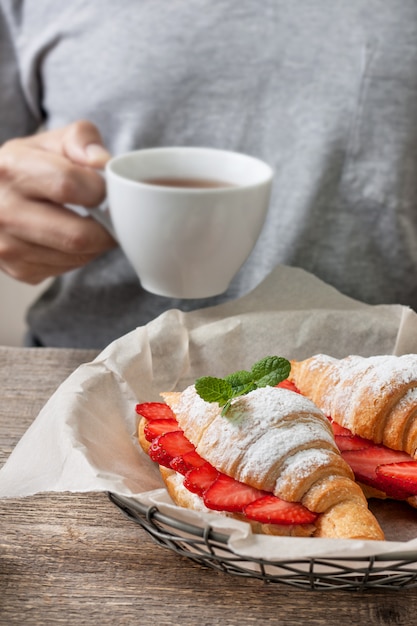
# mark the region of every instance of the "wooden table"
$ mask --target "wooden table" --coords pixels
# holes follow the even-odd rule
[[[36,496],[20,500],[4,500],[0,502],[0,625],[74,624],[127,625],[133,624],[174,625],[240,625],[262,626],[267,624],[292,625],[316,625],[397,624],[403,626],[415,624],[417,611],[417,589],[355,592],[341,591],[309,591],[280,584],[266,584],[253,579],[242,579],[204,568],[155,544],[144,530],[125,518],[104,494],[61,494]],[[52,349],[0,348],[0,466],[56,387],[82,362],[92,360],[95,351]]]

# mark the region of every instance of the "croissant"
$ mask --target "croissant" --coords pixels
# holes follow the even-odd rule
[[[405,451],[412,456],[417,456],[417,355],[360,357],[352,355],[340,360],[320,354],[300,362],[292,361],[290,378],[302,393],[308,397],[337,423],[349,429],[352,433],[394,449]]]
[[[391,467],[391,474],[397,473],[397,489],[391,494],[386,479],[388,464],[385,470],[378,470],[385,483],[369,482],[367,494],[377,496],[384,496],[388,492],[391,497],[408,500],[415,507],[417,503],[416,489],[417,481],[417,463],[412,459],[417,459],[417,355],[360,357],[353,355],[339,360],[328,355],[318,354],[302,361],[291,361],[290,379],[301,393],[311,399],[324,413],[354,436],[358,436],[378,445],[378,449],[370,449],[362,456],[380,455],[385,464],[402,463],[402,467]],[[347,439],[340,441],[346,452],[344,458],[354,461],[361,456],[346,449]],[[361,442],[355,441],[356,449]],[[391,456],[385,448],[392,450]],[[376,491],[371,491],[372,487],[376,487]]]
[[[290,390],[274,387],[259,388],[233,400],[226,416],[222,416],[219,404],[207,402],[200,398],[193,385],[182,392],[161,394],[171,408],[180,429],[192,447],[192,453],[221,478],[220,483],[227,486],[231,478],[247,489],[253,489],[256,501],[239,510],[226,508],[233,516],[250,522],[256,532],[337,538],[384,539],[383,533],[376,519],[369,510],[361,488],[355,483],[352,471],[341,455],[335,442],[329,420],[310,400]],[[178,467],[178,457],[160,469],[171,497],[178,505],[194,508],[205,508],[213,490],[219,482],[211,483],[206,491],[197,496],[185,489],[188,473],[184,478],[172,467]],[[264,518],[263,497],[268,505],[273,501],[288,503],[288,507],[300,507],[312,516],[311,523],[297,523],[298,517],[290,525],[291,518],[282,524]],[[144,450],[152,449],[160,438],[146,440],[144,434],[148,420],[142,418],[139,428],[139,440]],[[160,449],[153,458],[161,464]],[[146,412],[138,405],[137,412],[142,415]]]

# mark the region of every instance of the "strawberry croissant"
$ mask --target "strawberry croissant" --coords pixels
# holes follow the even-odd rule
[[[301,393],[311,399],[332,420],[337,443],[346,461],[350,464],[358,481],[364,485],[367,496],[388,497],[405,500],[417,507],[417,355],[364,357],[353,355],[339,360],[323,354],[318,354],[306,360],[292,363],[290,378]]]
[[[142,446],[161,467],[161,473],[174,502],[187,508],[216,510],[250,522],[255,532],[284,535],[342,538],[383,539],[383,534],[360,489],[354,481],[351,469],[341,456],[335,443],[329,420],[310,400],[290,390],[277,387],[258,388],[232,400],[225,416],[218,404],[202,400],[193,385],[181,393],[162,394],[169,407],[161,403],[147,403],[137,406],[137,412],[143,416],[139,426],[139,439]]]

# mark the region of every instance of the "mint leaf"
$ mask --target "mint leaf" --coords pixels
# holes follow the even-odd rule
[[[244,370],[242,370],[231,374],[225,377],[225,381],[229,382],[233,390],[233,394],[232,397],[236,397],[240,395],[244,395],[255,389],[256,387],[253,382],[253,377],[252,373]]]
[[[223,407],[220,415],[224,417],[229,409],[231,404],[231,399],[229,399]]]
[[[208,376],[197,379],[195,383],[195,388],[199,396],[204,400],[208,402],[217,402],[222,409],[222,415],[225,415],[230,407],[232,399],[238,396],[244,395],[258,388],[277,385],[288,377],[291,369],[291,364],[287,359],[275,356],[267,356],[254,364],[250,372],[243,370],[238,371],[231,374],[222,379]]]
[[[251,370],[253,379],[256,383],[257,387],[275,386],[287,378],[288,378],[291,368],[290,362],[285,358],[273,356],[268,356],[254,364]]]
[[[205,377],[202,377],[196,380],[195,384],[195,388],[198,394],[203,399],[208,402],[217,402],[220,406],[224,406],[233,395],[233,388],[226,380],[209,376]]]

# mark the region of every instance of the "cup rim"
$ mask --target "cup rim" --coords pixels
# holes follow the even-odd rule
[[[154,147],[128,151],[112,157],[107,163],[105,167],[105,173],[127,184],[130,184],[136,187],[144,187],[148,189],[158,190],[180,193],[214,193],[236,192],[236,190],[254,188],[271,182],[273,178],[274,174],[273,168],[266,162],[258,157],[237,151],[210,147],[198,146],[180,146]],[[115,171],[114,166],[124,161],[128,161],[133,159],[138,155],[165,153],[172,153],[178,150],[189,154],[202,152],[220,155],[233,156],[254,164],[264,170],[263,175],[259,175],[258,180],[246,183],[240,183],[235,186],[215,187],[170,187],[165,185],[149,184],[143,181],[138,180],[134,180]]]

